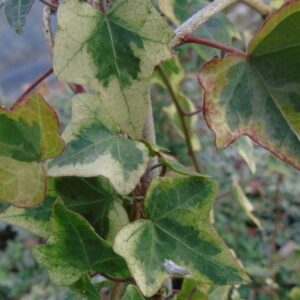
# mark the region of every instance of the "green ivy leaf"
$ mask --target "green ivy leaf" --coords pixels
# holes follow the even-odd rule
[[[81,298],[83,299],[90,300],[101,300],[101,299],[98,292],[91,282],[89,277],[86,275],[84,275],[84,276],[72,285],[69,287],[75,292],[85,298]]]
[[[67,208],[85,217],[101,237],[111,242],[119,230],[129,222],[127,214],[121,203],[121,196],[117,194],[108,181],[104,178],[91,178],[69,177],[62,178],[58,178],[53,181],[52,191],[47,196],[43,203],[36,207],[29,209],[16,208],[12,206],[0,215],[0,221],[27,229],[33,233],[45,238],[50,238],[51,232],[50,219],[53,205],[57,197],[60,197],[64,202]]]
[[[47,269],[51,280],[56,284],[61,285],[72,285],[90,270],[101,272],[115,276],[127,276],[128,273],[126,264],[123,259],[114,253],[110,244],[98,236],[89,223],[80,215],[65,208],[62,201],[57,201],[53,208],[53,214],[51,218],[51,224],[52,234],[47,244],[38,246],[33,249],[33,254],[35,258],[41,265]]]
[[[180,267],[175,269],[185,269],[196,278],[205,282],[221,285],[240,283],[248,280],[247,276],[217,233],[209,222],[209,214],[213,204],[213,199],[216,194],[216,187],[214,182],[208,179],[197,177],[183,177],[179,178],[160,178],[153,181],[149,189],[145,202],[145,209],[148,220],[139,220],[124,227],[115,238],[114,249],[118,254],[124,257],[135,280],[145,296],[151,296],[156,293],[163,283],[170,275],[166,269],[166,264],[171,261]]]
[[[69,177],[55,179],[55,189],[59,197],[63,200],[66,207],[80,214],[86,218],[100,236],[106,240],[113,241],[115,236],[121,228],[129,223],[128,216],[122,205],[122,198],[113,188],[106,178],[91,178]]]
[[[90,177],[101,176],[108,178],[116,190],[122,194],[128,194],[133,190],[146,170],[148,159],[148,152],[145,146],[141,143],[133,141],[114,132],[103,124],[100,116],[98,116],[96,106],[101,103],[94,96],[82,94],[74,97],[73,102],[73,107],[72,122],[67,128],[63,135],[66,142],[66,146],[63,155],[53,160],[48,162],[48,175],[53,177],[72,176]]]
[[[54,111],[44,100],[39,94],[32,94],[21,101],[17,102],[10,111],[0,107],[0,200],[8,202],[19,207],[31,207],[37,205],[43,200],[46,190],[46,180],[42,162],[49,158],[59,155],[63,150],[64,144],[60,136],[58,120]]]
[[[22,33],[24,25],[25,25],[26,18],[30,11],[34,2],[34,0],[7,0],[2,3],[0,3],[4,6],[4,10],[6,17],[6,18],[10,26],[18,33]]]
[[[218,41],[225,44],[231,44],[233,37],[240,38],[240,34],[227,18],[224,13],[220,13],[207,21],[197,30],[196,30],[195,34],[200,37]],[[210,2],[206,0],[159,0],[159,5],[162,12],[177,26],[179,25],[208,4]],[[199,45],[193,45],[193,47],[201,57],[205,60],[211,59],[213,56],[220,55],[220,50]]]
[[[125,293],[122,299],[123,300],[145,300],[145,299],[136,286],[132,285],[128,285],[126,289]]]
[[[59,28],[56,38],[54,53],[54,69],[59,79],[90,86],[98,96],[98,100],[102,103],[105,114],[111,118],[119,129],[135,138],[140,138],[147,114],[149,91],[149,83],[154,67],[163,60],[170,56],[168,45],[173,33],[148,0],[114,0],[105,15],[81,0],[64,0],[60,5],[58,12],[58,22]]]
[[[200,74],[200,79],[205,90],[205,106],[204,110],[206,119],[210,127],[216,133],[216,144],[219,149],[225,147],[242,135],[248,135],[253,140],[274,154],[279,158],[300,169],[300,143],[299,139],[300,123],[299,103],[300,95],[300,59],[298,53],[300,49],[299,43],[300,27],[295,25],[300,21],[300,1],[294,1],[288,3],[268,18],[264,25],[251,41],[248,47],[248,56],[229,55],[223,59],[216,59],[206,64]]]

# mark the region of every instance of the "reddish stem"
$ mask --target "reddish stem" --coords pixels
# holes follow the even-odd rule
[[[39,1],[46,5],[50,7],[52,11],[53,9],[54,11],[57,10],[59,4],[58,3],[50,2],[46,1],[48,0],[41,0]]]
[[[204,108],[200,107],[196,110],[192,112],[186,112],[181,106],[180,108],[180,112],[182,115],[187,117],[192,116],[197,114],[202,113],[203,109]]]
[[[41,83],[48,77],[53,73],[53,69],[52,67],[50,68],[36,79],[35,81],[30,84],[30,85],[22,94],[17,100],[16,102],[18,102],[20,101],[26,96],[30,93]]]
[[[191,43],[206,45],[206,46],[214,48],[219,49],[226,52],[241,55],[246,56],[247,54],[243,51],[233,47],[220,43],[216,41],[211,40],[199,37],[197,37],[190,35],[186,35],[181,38],[181,42],[180,45]]]
[[[85,90],[83,86],[82,85],[74,84],[74,92],[77,94],[81,93],[85,93]]]

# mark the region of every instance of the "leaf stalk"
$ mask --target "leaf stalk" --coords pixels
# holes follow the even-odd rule
[[[192,43],[204,45],[210,47],[217,49],[219,49],[225,52],[231,53],[239,55],[247,56],[247,53],[243,51],[233,47],[220,43],[216,41],[200,37],[196,37],[188,34],[189,35],[184,35],[181,39],[180,45]]]
[[[180,103],[172,86],[167,76],[161,66],[156,66],[157,70],[163,81],[168,91],[177,110],[180,120],[185,138],[186,144],[188,149],[188,153],[192,160],[193,164],[194,167],[197,172],[200,172],[200,167],[192,144],[190,135],[186,121],[185,116],[183,113],[183,109],[181,107]]]

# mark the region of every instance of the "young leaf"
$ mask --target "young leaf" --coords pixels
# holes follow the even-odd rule
[[[122,299],[123,300],[143,300],[145,299],[136,286],[132,285],[128,285],[126,289],[125,293]]]
[[[299,120],[300,74],[300,59],[298,53],[300,49],[299,39],[300,27],[295,25],[300,21],[300,1],[293,1],[288,3],[268,18],[264,25],[248,45],[248,56],[229,55],[223,59],[216,59],[206,64],[200,74],[200,79],[205,90],[205,103],[204,111],[207,122],[216,135],[216,144],[219,149],[225,147],[242,135],[247,135],[263,147],[267,149],[281,159],[300,169],[300,145],[299,136],[300,124]]]
[[[232,190],[234,199],[236,200],[241,207],[245,213],[254,224],[261,230],[262,230],[262,225],[259,219],[253,214],[254,210],[254,208],[252,204],[247,197],[239,184],[235,179],[234,181]]]
[[[256,171],[255,151],[252,141],[246,136],[244,136],[235,141],[235,142],[233,145],[237,152],[244,160],[247,164],[252,173],[254,174]]]
[[[165,155],[161,155],[160,158],[161,163],[174,172],[182,175],[191,176],[198,176],[204,178],[210,178],[209,176],[201,174],[197,172],[186,167],[177,161],[176,160],[167,158]]]
[[[209,39],[218,41],[225,44],[231,44],[233,37],[239,38],[240,34],[230,22],[224,13],[219,13],[219,14],[210,19],[203,24],[195,33],[197,36]],[[206,0],[159,0],[159,5],[162,12],[177,26],[179,25],[208,4],[210,2]],[[215,49],[206,47],[199,45],[193,45],[193,47],[201,57],[205,60],[211,59],[214,55],[220,55],[220,50]]]
[[[141,143],[133,141],[121,136],[104,126],[100,116],[96,114],[96,110],[90,110],[99,103],[95,97],[88,95],[77,95],[73,100],[73,110],[72,121],[64,133],[63,136],[66,142],[66,147],[63,155],[53,160],[48,163],[48,175],[53,177],[72,176],[92,177],[97,176],[103,176],[109,179],[112,184],[117,191],[122,194],[128,194],[135,188],[140,178],[144,174],[148,161],[148,152],[145,146]]]
[[[6,17],[7,20],[10,26],[18,33],[22,33],[24,25],[25,25],[26,18],[30,11],[34,2],[34,0],[6,0],[3,4]]]
[[[145,203],[145,208],[148,220],[139,220],[124,227],[115,238],[114,249],[118,254],[124,257],[135,280],[145,296],[151,296],[156,293],[166,279],[171,275],[166,272],[165,263],[170,260],[177,265],[186,269],[191,275],[205,282],[221,285],[241,283],[247,280],[247,276],[217,233],[209,222],[209,214],[213,204],[213,199],[216,194],[216,187],[213,181],[199,177],[181,177],[175,178],[156,179],[150,186]]]
[[[64,0],[60,5],[58,12],[58,20],[59,28],[56,38],[54,53],[54,69],[59,79],[89,86],[96,92],[105,112],[115,123],[120,129],[134,138],[140,138],[147,114],[149,81],[155,66],[163,60],[170,56],[168,44],[173,34],[168,26],[152,6],[150,1],[140,0],[115,0],[104,14],[85,2],[77,0]]]
[[[117,276],[126,276],[128,273],[126,264],[123,259],[113,252],[110,244],[98,236],[92,227],[83,217],[76,213],[66,209],[61,201],[57,201],[53,208],[53,214],[51,218],[51,224],[52,234],[47,244],[38,246],[33,249],[33,253],[35,258],[41,265],[47,269],[51,279],[55,284],[62,285],[72,285],[91,270]]]
[[[49,158],[59,155],[63,149],[64,144],[60,136],[58,121],[54,111],[44,100],[39,94],[32,94],[21,101],[17,102],[10,111],[0,107],[0,200],[8,202],[19,207],[31,207],[36,205],[43,200],[46,189],[46,181],[42,162]]]

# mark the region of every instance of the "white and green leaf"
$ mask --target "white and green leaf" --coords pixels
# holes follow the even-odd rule
[[[149,297],[156,293],[167,278],[175,274],[169,274],[166,269],[166,262],[171,261],[180,267],[186,269],[188,273],[195,278],[211,284],[222,285],[242,283],[248,280],[247,276],[217,233],[209,222],[209,216],[216,193],[216,185],[209,179],[198,177],[181,177],[177,178],[171,178],[157,179],[152,182],[146,197],[145,208],[148,220],[139,220],[124,227],[118,234],[115,240],[114,249],[118,254],[124,257],[134,278],[144,295]]]
[[[140,138],[147,113],[149,94],[149,83],[154,67],[163,60],[171,56],[168,47],[168,43],[172,37],[173,33],[149,1],[139,0],[115,0],[104,14],[85,2],[78,0],[63,0],[58,10],[58,22],[59,28],[56,38],[54,53],[54,69],[59,79],[75,83],[89,86],[97,96],[103,107],[104,113],[115,123],[118,128],[133,138]]]
[[[61,156],[49,162],[47,172],[49,176],[56,177],[68,176],[89,177],[103,176],[109,179],[112,184],[117,191],[122,194],[128,194],[133,190],[146,170],[148,159],[148,152],[146,148],[142,143],[133,141],[127,138],[122,136],[108,128],[102,123],[101,114],[97,114],[97,107],[102,105],[94,96],[81,94],[74,97],[73,102],[73,108],[72,121],[64,132],[63,137],[66,143],[65,151]]]

